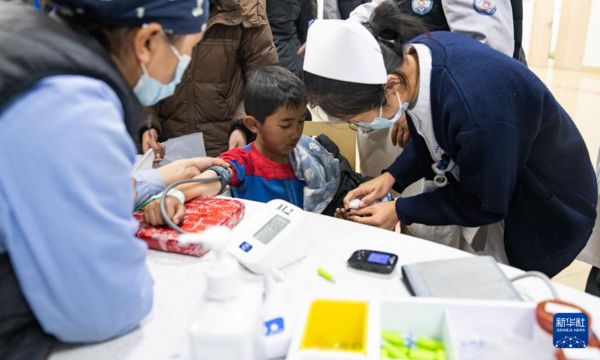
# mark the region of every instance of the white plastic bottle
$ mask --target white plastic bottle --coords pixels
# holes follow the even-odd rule
[[[278,270],[273,270],[264,275],[265,293],[263,308],[264,332],[264,338],[266,357],[269,359],[277,359],[284,358],[288,351],[291,340],[293,326],[294,322],[289,308],[290,298],[289,289],[283,276]]]
[[[217,258],[206,273],[207,285],[205,298],[200,305],[199,311],[190,328],[191,341],[194,358],[198,360],[265,360],[265,353],[263,340],[264,326],[262,322],[263,292],[261,283],[242,283],[239,265],[236,260],[226,253],[227,245],[231,239],[232,234],[231,230],[225,227],[216,227],[197,235],[188,234],[183,241],[201,243],[217,253]]]

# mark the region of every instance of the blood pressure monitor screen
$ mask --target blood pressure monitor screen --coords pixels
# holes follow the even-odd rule
[[[390,256],[385,254],[380,253],[372,252],[369,256],[367,260],[368,262],[373,263],[387,265],[389,260]]]
[[[290,220],[280,215],[276,215],[272,218],[253,235],[253,237],[265,244],[267,244],[289,224]]]

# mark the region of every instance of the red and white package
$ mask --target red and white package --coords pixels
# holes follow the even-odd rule
[[[178,225],[184,230],[191,233],[200,233],[213,226],[225,226],[232,228],[240,222],[244,216],[245,208],[243,202],[233,199],[207,197],[193,199],[185,204],[186,212],[183,223]],[[149,226],[143,223],[143,211],[134,212],[134,217],[138,220],[140,227],[136,235],[139,238],[145,241],[151,249],[161,250],[168,252],[178,253],[200,257],[208,251],[202,245],[194,244],[180,244],[178,240],[179,238],[179,233],[165,226]]]

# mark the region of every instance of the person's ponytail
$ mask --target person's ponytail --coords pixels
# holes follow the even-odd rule
[[[382,3],[376,8],[368,21],[363,24],[373,35],[380,45],[384,59],[386,70],[390,73],[401,65],[403,58],[403,48],[406,42],[417,36],[428,32],[426,26],[418,19],[401,11],[397,4],[391,0],[387,0]]]

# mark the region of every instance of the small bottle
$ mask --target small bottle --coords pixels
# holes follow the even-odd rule
[[[246,282],[242,283],[239,265],[226,251],[232,236],[231,229],[224,227],[216,227],[199,234],[182,234],[183,242],[200,243],[216,253],[217,258],[210,267],[206,274],[207,286],[205,298],[199,306],[199,311],[190,328],[191,341],[194,358],[200,360],[263,360],[265,356],[264,344],[262,340],[264,330],[262,322],[263,293],[262,284]]]
[[[281,273],[276,270],[272,270],[263,276],[265,291],[263,310],[264,330],[264,340],[266,356],[269,359],[277,359],[284,358],[288,352],[289,346],[291,341],[293,325],[292,313],[289,311],[290,295],[285,279]]]

